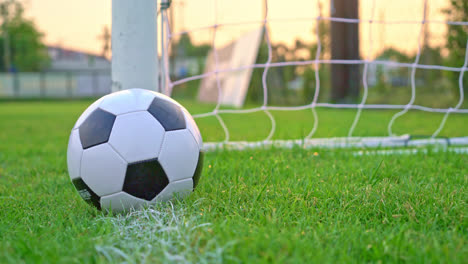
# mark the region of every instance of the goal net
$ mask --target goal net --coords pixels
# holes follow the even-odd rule
[[[162,80],[164,92],[189,104],[195,101],[192,113],[202,130],[206,148],[226,147],[235,149],[266,146],[339,147],[384,147],[417,146],[431,144],[456,145],[468,145],[468,131],[459,125],[468,121],[468,104],[464,94],[468,89],[468,64],[467,13],[461,15],[451,12],[450,0],[430,1],[337,0],[295,1],[265,0],[227,1],[223,0],[187,1],[178,0],[170,3],[163,1],[159,12],[161,20]],[[234,53],[237,63],[225,63],[227,50],[244,39],[244,49]],[[199,102],[203,82],[210,79],[214,88],[201,97],[211,98],[211,103]],[[261,32],[258,50],[252,38],[250,47],[243,37],[256,31]],[[245,83],[234,81],[234,89],[227,89],[229,76],[240,76]],[[204,131],[202,126],[216,123],[219,131]],[[350,7],[356,12],[355,16],[349,12]],[[255,55],[253,62],[246,59]]]

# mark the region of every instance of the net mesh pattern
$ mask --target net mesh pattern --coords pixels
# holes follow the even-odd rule
[[[171,39],[185,34],[189,34],[199,31],[212,30],[212,50],[216,67],[214,71],[209,72],[176,80],[171,80],[169,69],[169,56],[163,56],[163,76],[166,95],[171,93],[173,88],[188,82],[205,78],[211,76],[215,76],[218,94],[218,99],[215,107],[209,112],[194,115],[195,119],[210,117],[215,117],[224,131],[224,140],[220,142],[205,142],[205,148],[215,148],[221,146],[229,146],[233,148],[258,147],[268,145],[285,146],[289,147],[298,144],[305,147],[312,146],[339,147],[370,147],[375,146],[386,147],[434,144],[468,144],[468,136],[453,138],[437,138],[444,127],[448,118],[452,114],[468,114],[468,109],[462,109],[464,98],[464,88],[463,79],[468,67],[468,40],[466,47],[464,62],[461,67],[422,64],[420,60],[423,46],[422,40],[424,32],[424,25],[429,23],[449,25],[468,26],[468,22],[462,21],[450,21],[428,20],[427,16],[428,0],[424,0],[423,20],[383,20],[375,19],[375,8],[377,0],[372,0],[371,13],[370,19],[355,19],[325,16],[319,0],[315,1],[319,16],[312,18],[317,21],[315,31],[317,43],[315,58],[309,60],[272,62],[272,43],[268,29],[270,22],[311,21],[311,18],[269,18],[269,0],[264,0],[264,18],[260,21],[245,21],[226,23],[217,23],[218,19],[215,13],[215,23],[209,26],[176,32],[170,32],[168,9],[161,9],[161,16],[165,33],[162,40],[162,46],[166,51],[170,49]],[[338,59],[324,59],[322,55],[322,45],[319,29],[320,21],[348,23],[359,23],[370,28],[376,24],[384,24],[419,25],[416,54],[413,62],[409,63],[384,60],[372,59],[374,45],[372,30],[368,31],[369,44],[366,51],[361,54],[363,59],[354,60]],[[236,68],[220,68],[218,49],[216,42],[218,32],[220,28],[263,23],[264,31],[264,39],[268,48],[268,56],[266,61]],[[314,67],[315,75],[315,89],[313,99],[307,104],[296,106],[276,106],[268,104],[269,92],[267,77],[269,70],[275,67],[285,67],[295,65],[306,65]],[[324,64],[359,65],[363,67],[362,74],[362,96],[358,103],[351,104],[329,103],[319,102],[319,95],[321,91],[321,82],[319,72],[319,67]],[[368,77],[370,65],[406,68],[410,71],[410,79],[411,99],[405,104],[371,104],[367,103],[369,91]],[[220,74],[242,71],[247,69],[263,69],[262,79],[263,103],[257,107],[246,109],[221,109],[222,85],[220,79]],[[450,71],[458,74],[458,100],[455,106],[445,108],[431,107],[415,104],[416,94],[416,71],[420,69]],[[269,118],[271,127],[267,137],[259,141],[230,141],[230,131],[223,118],[223,114],[247,114],[256,112],[262,112]],[[270,111],[295,111],[309,109],[313,113],[312,128],[303,139],[292,140],[272,140],[276,130],[276,120]],[[394,124],[397,119],[407,114],[409,110],[416,110],[435,113],[442,113],[443,117],[438,126],[429,138],[418,140],[412,140],[410,135],[397,135],[394,131]],[[318,138],[314,136],[320,124],[317,108],[355,109],[356,113],[346,137],[336,138]],[[354,133],[364,109],[388,109],[397,110],[390,120],[387,126],[387,134],[379,137],[355,137]],[[219,0],[214,0],[213,5],[216,10]]]

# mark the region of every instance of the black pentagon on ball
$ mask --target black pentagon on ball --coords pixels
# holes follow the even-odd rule
[[[77,190],[78,190],[79,195],[88,203],[97,207],[100,211],[101,207],[100,202],[100,197],[93,191],[88,186],[81,178],[76,178],[78,179],[73,179],[72,182]]]
[[[194,190],[195,188],[198,184],[201,174],[201,173],[203,166],[204,157],[204,153],[200,151],[197,165],[193,178],[193,186]]]
[[[127,192],[127,193],[136,197],[150,201],[160,193],[169,183],[167,176],[157,159],[150,160],[134,163],[128,165],[124,182],[123,191]]]
[[[111,132],[116,116],[99,108],[98,108],[92,112],[81,125],[79,128],[79,134],[83,149],[86,149],[107,142],[110,136]]]
[[[147,111],[152,115],[159,121],[166,131],[170,131],[174,130],[185,129],[186,125],[184,115],[180,107],[177,105],[169,101],[156,97],[152,102]]]

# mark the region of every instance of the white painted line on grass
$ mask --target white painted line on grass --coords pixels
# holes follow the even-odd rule
[[[223,262],[223,255],[226,248],[233,244],[221,246],[217,243],[216,236],[211,234],[210,223],[203,223],[198,215],[190,215],[182,208],[171,203],[167,204],[160,203],[138,211],[133,211],[125,215],[107,216],[98,217],[98,224],[104,226],[109,223],[115,231],[96,239],[101,242],[95,246],[97,253],[111,263],[121,262],[132,263],[210,263],[214,262],[219,263]]]

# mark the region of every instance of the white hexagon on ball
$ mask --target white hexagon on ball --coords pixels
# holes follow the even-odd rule
[[[119,115],[131,112],[147,110],[154,98],[155,94],[147,90],[141,89],[130,89],[121,91],[105,96],[99,106],[102,109],[116,115]]]
[[[106,143],[84,150],[81,165],[81,177],[83,180],[97,195],[102,196],[112,194],[121,191],[125,177],[127,162],[114,151],[111,146]]]
[[[170,182],[172,182],[184,179],[191,178],[194,174],[198,161],[199,153],[200,149],[194,137],[187,129],[166,132],[165,137],[158,160],[165,171]]]
[[[113,146],[116,151],[129,163],[147,160],[157,158],[160,151],[164,136],[165,131],[161,124],[150,114],[146,111],[140,111],[117,116],[109,140],[109,144]]]

